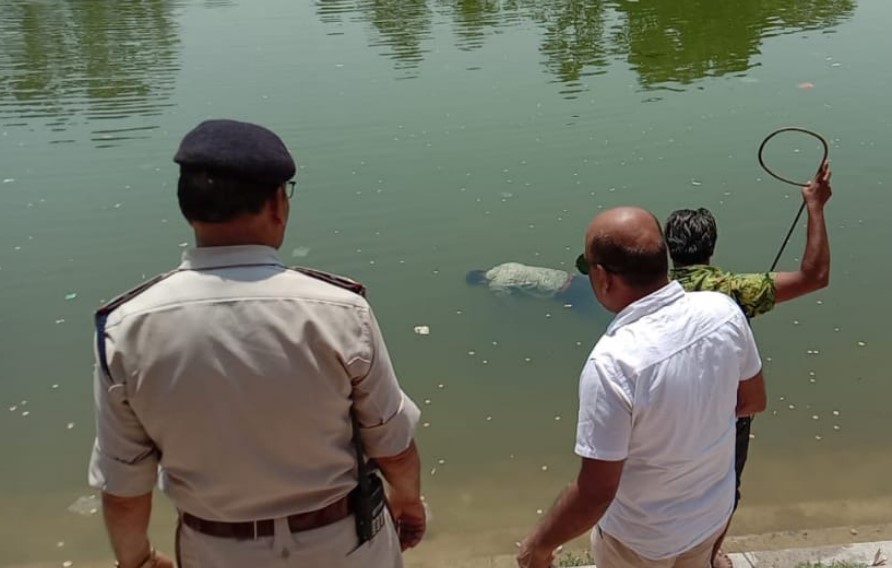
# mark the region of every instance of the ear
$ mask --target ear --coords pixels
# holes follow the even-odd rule
[[[605,292],[611,290],[613,286],[613,279],[614,275],[607,271],[604,267],[599,264],[595,264],[591,269],[592,281]]]
[[[287,223],[289,211],[289,200],[283,188],[279,188],[273,197],[268,201],[268,206],[270,214],[275,222],[283,225]]]

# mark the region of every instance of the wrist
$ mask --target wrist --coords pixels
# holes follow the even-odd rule
[[[806,202],[806,206],[810,215],[813,216],[819,215],[823,215],[824,208],[824,204],[817,202],[807,201]]]
[[[157,563],[157,553],[154,547],[147,541],[146,545],[146,549],[141,555],[134,556],[135,560],[129,563],[116,562],[115,565],[118,568],[153,568]]]
[[[388,495],[388,500],[393,502],[402,503],[413,503],[421,500],[421,496],[420,491],[400,489],[391,487],[391,489]]]

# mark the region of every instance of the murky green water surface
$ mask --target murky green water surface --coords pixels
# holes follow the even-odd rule
[[[92,436],[91,313],[99,302],[176,263],[191,235],[176,209],[174,151],[183,133],[205,117],[231,117],[263,123],[281,133],[301,165],[294,217],[283,254],[287,260],[350,275],[367,283],[403,383],[425,412],[419,438],[425,461],[425,492],[434,515],[428,542],[412,556],[414,562],[508,552],[577,466],[572,454],[578,370],[606,323],[603,316],[581,316],[550,302],[496,297],[464,283],[465,272],[511,260],[570,269],[589,218],[602,207],[634,202],[664,216],[677,207],[704,206],[714,209],[720,225],[718,264],[740,270],[766,270],[798,205],[798,191],[767,178],[755,161],[760,139],[778,126],[797,123],[823,132],[832,142],[835,194],[828,208],[833,254],[832,288],[778,309],[755,323],[770,385],[771,407],[758,421],[738,532],[889,520],[889,349],[888,238],[890,130],[889,5],[881,0],[658,1],[486,0],[271,1],[223,0],[61,1],[4,0],[0,16],[0,295],[0,565],[87,563],[109,558],[100,521],[88,506],[67,510],[80,497],[91,495],[84,478]],[[817,147],[811,140],[790,137],[771,146],[771,162],[792,176],[807,178],[817,165]],[[158,506],[155,539],[170,546],[171,508]],[[794,268],[803,245],[800,229],[781,265]],[[430,326],[430,336],[415,335],[416,325]]]

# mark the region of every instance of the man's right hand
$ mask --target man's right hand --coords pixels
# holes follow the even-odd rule
[[[389,509],[396,525],[402,551],[416,546],[420,543],[426,530],[426,512],[424,504],[420,499],[404,499],[395,494],[388,497]]]
[[[822,209],[832,195],[830,180],[832,174],[829,166],[829,162],[825,161],[822,164],[815,178],[807,186],[803,187],[802,192],[803,197],[808,206]]]

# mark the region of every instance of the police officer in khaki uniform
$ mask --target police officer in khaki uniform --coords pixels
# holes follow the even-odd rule
[[[808,215],[805,249],[799,271],[768,273],[739,273],[727,272],[710,264],[717,240],[717,227],[713,215],[705,208],[695,210],[685,209],[674,211],[665,222],[665,236],[673,264],[669,277],[677,281],[688,291],[714,291],[723,293],[733,298],[748,319],[770,312],[777,303],[788,301],[828,286],[830,269],[830,251],[824,209],[832,194],[830,183],[831,173],[829,164],[824,162],[815,180],[801,190]],[[740,417],[737,422],[736,451],[736,483],[735,510],[740,499],[740,483],[748,455],[752,417]],[[730,566],[730,558],[720,553],[713,563],[719,567]]]
[[[156,481],[178,508],[177,565],[184,567],[401,567],[401,550],[417,545],[425,532],[425,513],[420,494],[420,460],[412,437],[421,412],[400,388],[378,325],[359,283],[313,270],[286,268],[277,254],[286,230],[295,165],[281,139],[261,126],[226,120],[209,120],[185,136],[174,160],[180,165],[178,196],[181,210],[195,232],[197,247],[185,252],[181,266],[114,300],[97,313],[96,373],[97,435],[89,470],[90,485],[102,491],[104,517],[118,565],[125,568],[170,567],[172,560],[153,549],[146,535]],[[373,466],[388,482],[386,508],[381,485]]]

